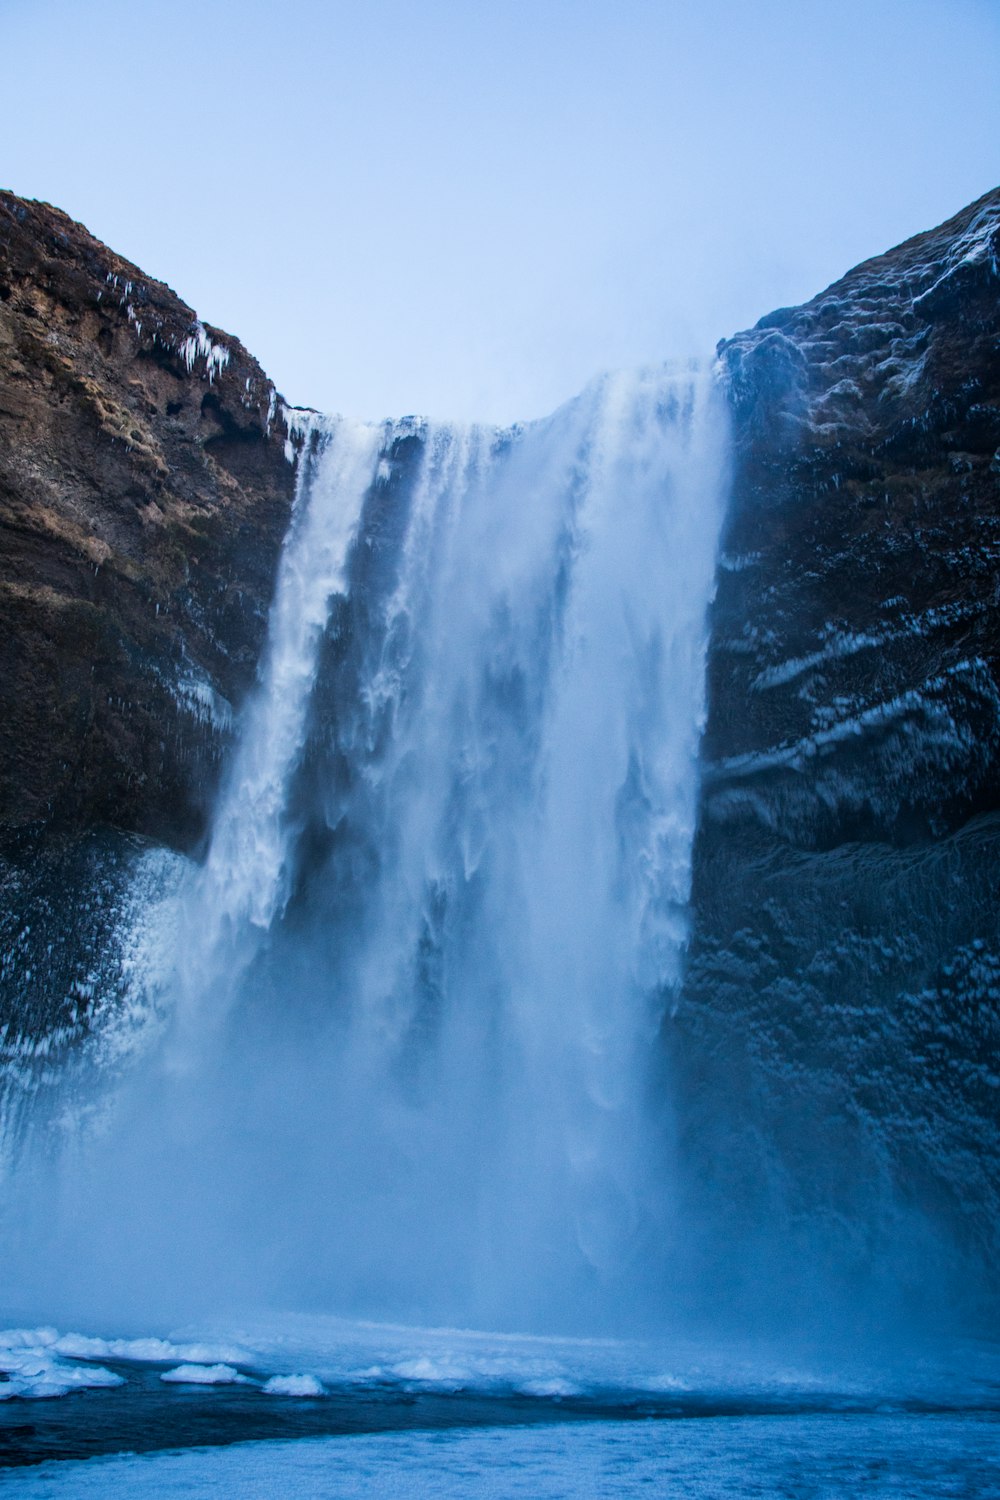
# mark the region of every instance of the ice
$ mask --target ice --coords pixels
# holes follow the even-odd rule
[[[241,1374],[231,1365],[223,1364],[202,1365],[188,1363],[162,1373],[160,1379],[167,1383],[206,1385],[220,1385],[250,1383],[248,1377]]]
[[[543,1398],[549,1398],[558,1399],[575,1396],[582,1394],[581,1388],[570,1381],[563,1379],[541,1379],[526,1382],[519,1388],[522,1394]]]
[[[286,431],[284,454],[287,462],[294,465],[316,422],[317,413],[310,409],[291,407],[281,402],[280,409],[280,417]],[[273,421],[278,399],[274,397],[273,406],[269,405],[268,418],[268,432]]]
[[[264,1394],[294,1397],[318,1397],[324,1394],[323,1385],[316,1377],[308,1374],[295,1374],[297,1375],[274,1376],[267,1380],[262,1388]]]
[[[250,1383],[234,1366],[254,1363],[255,1355],[231,1342],[177,1342],[161,1337],[109,1338],[72,1332],[62,1333],[50,1325],[33,1328],[12,1328],[0,1332],[0,1372],[8,1378],[0,1381],[0,1400],[16,1397],[57,1397],[82,1389],[118,1386],[127,1383],[124,1377],[93,1362],[106,1358],[140,1365],[183,1361],[174,1368],[160,1377],[170,1383],[213,1384]]]
[[[221,732],[227,732],[232,728],[234,719],[232,707],[226,698],[217,691],[207,678],[191,675],[178,679],[172,692],[177,704],[198,720]]]
[[[16,1398],[51,1398],[64,1396],[82,1389],[119,1386],[124,1383],[122,1377],[100,1366],[69,1363],[61,1357],[64,1352],[55,1329],[43,1327],[34,1329],[13,1329],[0,1332],[0,1376],[0,1401]]]
[[[198,320],[193,326],[189,335],[181,342],[178,351],[189,373],[193,371],[196,362],[202,358],[205,362],[205,373],[210,384],[226,368],[230,360],[230,352],[224,345],[216,344],[212,341],[202,323]]]
[[[68,1357],[84,1359],[111,1358],[139,1363],[165,1363],[171,1361],[182,1361],[186,1364],[211,1365],[250,1363],[253,1356],[246,1350],[230,1344],[188,1342],[180,1343],[157,1337],[107,1339],[73,1333],[57,1336],[52,1341],[55,1351]]]

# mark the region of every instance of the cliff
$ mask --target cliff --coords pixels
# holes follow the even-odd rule
[[[735,477],[713,618],[702,818],[695,859],[694,929],[687,987],[674,1035],[690,1150],[704,1161],[704,1176],[761,1231],[778,1212],[795,1223],[826,1215],[833,1259],[843,1268],[866,1258],[880,1237],[911,1239],[915,1261],[927,1261],[926,1212],[948,1219],[980,1265],[995,1256],[1000,1184],[1000,592],[1000,192],[995,190],[940,227],[860,266],[803,307],[778,311],[718,348],[734,419]],[[769,1144],[778,1136],[784,1168],[776,1174]],[[886,1197],[885,1183],[902,1184],[902,1199]],[[871,1226],[867,1241],[851,1235],[859,1222]]]
[[[32,832],[75,834],[104,824],[189,849],[199,838],[234,712],[254,678],[280,545],[287,523],[294,484],[280,399],[262,370],[237,340],[203,324],[173,292],[116,255],[57,209],[0,192],[0,852],[14,852]]]
[[[878,1262],[902,1296],[959,1245],[977,1285],[1000,1254],[1000,512],[1000,189],[938,228],[860,266],[802,308],[780,310],[718,348],[734,426],[734,481],[712,622],[702,804],[694,863],[693,928],[684,989],[666,1030],[686,1176],[677,1221],[716,1227],[696,1248],[701,1282],[792,1288],[815,1277],[822,1246],[843,1281]],[[280,400],[247,351],[53,209],[0,194],[0,856],[0,936],[5,950],[0,1035],[15,1062],[86,1025],[91,997],[111,992],[138,835],[184,851],[197,849],[233,717],[253,680],[294,482]],[[773,1224],[782,1223],[785,1266],[778,1268]]]
[[[736,472],[716,610],[710,689],[713,709],[705,751],[712,767],[709,795],[713,816],[763,818],[799,843],[840,842],[853,829],[897,840],[947,831],[975,810],[995,807],[1000,631],[995,572],[1000,549],[1000,191],[988,195],[947,223],[859,267],[803,307],[772,313],[750,331],[719,345],[735,418]]]

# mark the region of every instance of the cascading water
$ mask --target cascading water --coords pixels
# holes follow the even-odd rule
[[[21,1246],[10,1263],[34,1300],[130,1313],[259,1302],[520,1327],[611,1321],[663,1259],[669,1236],[668,1142],[656,1037],[679,980],[686,934],[709,605],[726,484],[726,420],[710,374],[658,372],[604,378],[549,419],[504,431],[406,421],[378,426],[318,420],[307,435],[293,520],[282,559],[261,678],[218,809],[210,853],[180,898],[176,964],[158,982],[164,1032],[111,1095],[103,1130],[78,1140],[19,1211]]]

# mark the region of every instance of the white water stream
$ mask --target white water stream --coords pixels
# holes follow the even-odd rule
[[[377,426],[322,420],[310,432],[278,580],[259,690],[247,712],[207,858],[181,897],[175,960],[157,979],[167,1030],[112,1099],[103,1133],[74,1144],[25,1216],[15,1272],[37,1304],[155,1312],[258,1302],[497,1326],[547,1327],[599,1322],[669,1283],[670,1137],[656,1039],[680,978],[686,937],[710,598],[727,481],[726,417],[709,375],[657,371],[602,379],[549,419],[507,431],[407,422]]]

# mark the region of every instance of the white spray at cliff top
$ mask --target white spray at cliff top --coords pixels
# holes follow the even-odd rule
[[[58,1225],[29,1216],[19,1277],[41,1306],[68,1283],[90,1289],[90,1307],[137,1317],[257,1301],[399,1317],[526,1327],[612,1323],[640,1281],[662,1282],[671,1186],[661,1082],[655,1084],[659,1027],[679,983],[686,936],[710,597],[728,473],[724,405],[707,372],[605,377],[548,420],[505,431],[405,422],[372,427],[331,419],[311,431],[279,577],[261,678],[218,809],[211,849],[184,905],[182,958],[164,984],[175,1018],[160,1052],[137,1065],[101,1138],[78,1144],[60,1189]],[[30,1248],[59,1242],[41,1265]]]

